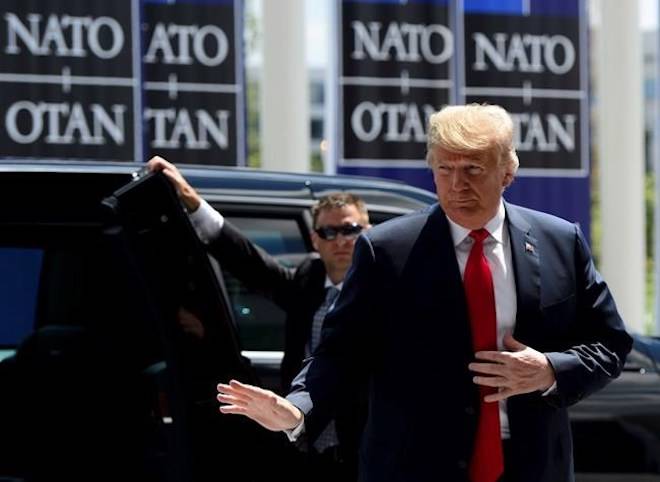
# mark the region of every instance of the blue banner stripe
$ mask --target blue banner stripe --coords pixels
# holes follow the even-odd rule
[[[343,0],[343,3],[379,4],[401,4],[403,7],[405,3],[410,4],[418,3],[419,4],[435,4],[439,5],[444,6],[448,5],[450,0],[407,0],[403,3],[402,0]]]
[[[510,202],[558,216],[570,221],[579,223],[589,243],[590,241],[590,223],[591,215],[590,182],[590,178],[560,178],[538,177],[517,177],[505,192],[504,197]]]
[[[430,168],[401,168],[379,167],[358,167],[342,166],[337,168],[338,173],[343,174],[367,176],[371,176],[402,181],[408,184],[425,189],[431,192],[435,192],[435,186],[433,180],[433,175]]]
[[[477,13],[500,14],[512,14],[523,15],[523,0],[464,0],[464,13]]]
[[[570,16],[579,16],[579,0],[464,0],[464,13],[478,13],[508,15],[524,15],[528,14],[533,15]]]
[[[549,213],[579,224],[589,242],[590,210],[590,178],[549,178],[517,177],[512,185],[507,188],[504,197],[510,202]],[[430,169],[383,168],[351,167],[343,166],[337,168],[337,173],[366,176],[373,176],[402,181],[415,186],[435,192],[435,187]]]
[[[533,15],[562,16],[572,16],[576,17],[579,16],[580,10],[579,6],[580,0],[530,0],[531,4],[531,11]]]
[[[233,5],[235,2],[235,0],[142,0],[142,4],[159,4],[163,5],[172,4],[179,4],[202,5]]]

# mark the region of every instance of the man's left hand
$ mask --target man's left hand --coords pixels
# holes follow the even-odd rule
[[[154,156],[148,161],[147,166],[150,172],[155,172],[162,171],[165,176],[171,181],[175,188],[179,197],[189,212],[193,212],[197,210],[201,202],[201,198],[194,188],[189,184],[175,165],[158,156]]]
[[[544,391],[551,387],[555,381],[554,371],[544,354],[519,342],[509,333],[504,338],[504,347],[509,351],[482,351],[475,354],[476,362],[470,363],[468,368],[477,374],[473,379],[474,383],[484,386],[498,388],[498,392],[484,397],[485,402],[494,402],[506,399],[512,396],[537,391]]]

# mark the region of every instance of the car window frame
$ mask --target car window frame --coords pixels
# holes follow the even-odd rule
[[[208,190],[200,189],[199,193],[210,205],[224,216],[229,217],[236,216],[262,218],[281,218],[294,217],[298,223],[309,255],[315,252],[311,239],[312,221],[311,208],[316,201],[315,199],[293,199],[270,197],[266,200],[258,197],[220,194]],[[259,365],[270,370],[279,369],[284,352],[283,350],[267,351],[263,350],[242,350],[243,355],[250,359],[254,365]],[[374,204],[366,204],[372,221],[383,222],[396,217],[414,212],[412,209]],[[228,295],[228,304],[233,307]],[[237,327],[241,330],[237,319]]]

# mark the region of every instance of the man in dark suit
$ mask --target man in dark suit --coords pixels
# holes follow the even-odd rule
[[[429,118],[428,161],[433,173],[440,205],[378,226],[361,236],[356,244],[353,266],[336,306],[326,318],[321,346],[293,382],[293,389],[286,399],[264,390],[234,381],[218,385],[221,412],[246,415],[272,430],[286,430],[293,439],[302,432],[313,438],[345,395],[367,382],[369,389],[369,411],[360,452],[360,477],[365,481],[569,482],[574,480],[570,426],[566,407],[593,393],[618,376],[632,344],[605,283],[595,268],[580,228],[561,219],[504,202],[501,194],[512,183],[518,164],[513,144],[513,122],[500,106],[475,105],[447,107]]]
[[[161,170],[171,179],[190,215],[192,223],[201,239],[207,243],[210,254],[219,261],[223,269],[227,269],[250,288],[268,296],[287,313],[284,356],[281,369],[282,387],[287,391],[295,375],[301,370],[305,358],[310,356],[318,344],[324,316],[339,294],[352,259],[355,240],[362,230],[370,227],[368,213],[364,202],[359,197],[349,193],[339,192],[321,197],[312,208],[313,231],[309,234],[319,256],[309,256],[295,269],[287,268],[254,244],[201,198],[182,176],[175,166],[161,158],[156,157],[147,164],[151,171]],[[340,409],[338,414],[314,440],[303,439],[299,445],[307,454],[305,460],[308,466],[302,469],[317,481],[356,480],[358,443],[364,416],[359,400],[351,400]],[[192,331],[198,324],[191,313],[184,311],[181,315],[181,323]]]

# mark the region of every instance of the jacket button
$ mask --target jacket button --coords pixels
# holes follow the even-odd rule
[[[461,459],[462,460],[459,460],[457,464],[459,469],[464,470],[466,470],[468,465],[466,461]]]
[[[471,406],[467,406],[465,409],[465,414],[471,416],[475,415],[475,411],[473,407]]]

